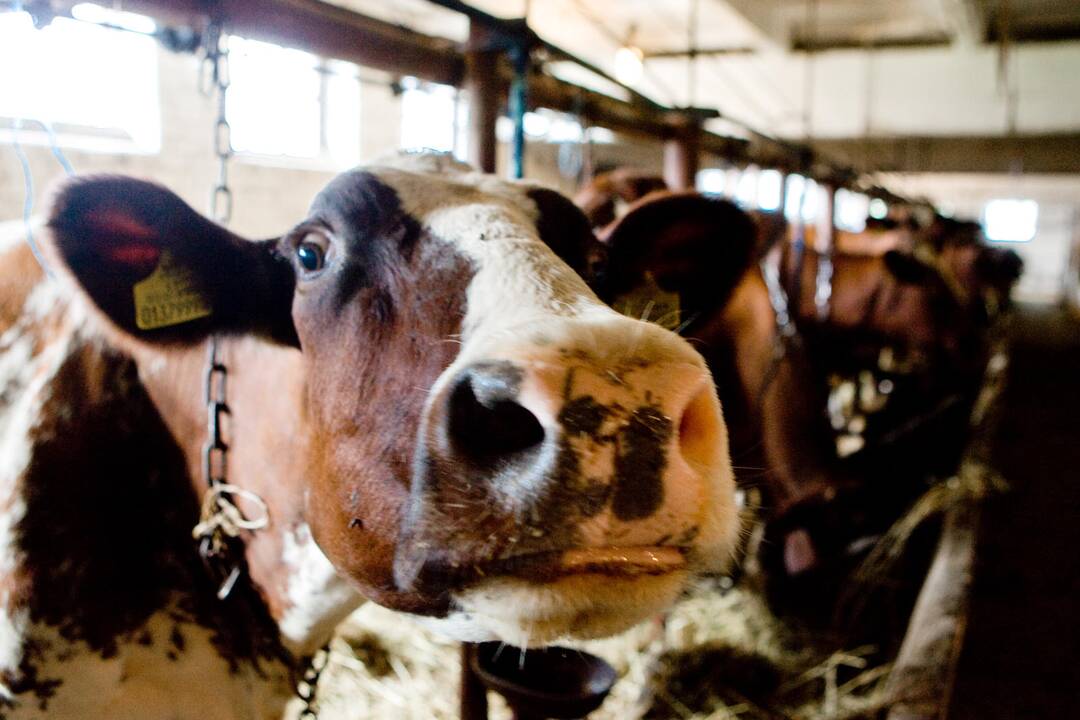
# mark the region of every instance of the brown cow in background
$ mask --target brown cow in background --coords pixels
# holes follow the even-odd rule
[[[771,289],[762,270],[768,249],[786,234],[781,218],[765,216],[759,224],[729,201],[698,194],[652,194],[631,206],[624,217],[600,231],[605,254],[595,281],[600,296],[625,313],[676,328],[703,353],[715,377],[729,431],[732,456],[742,487],[761,489],[766,533],[758,554],[770,596],[780,606],[807,616],[831,613],[832,597],[821,589],[835,589],[854,563],[933,480],[950,476],[960,456],[985,354],[985,334],[990,318],[1007,304],[1008,289],[1020,272],[1014,255],[973,242],[916,243],[913,232],[884,254],[834,253],[828,318],[817,319],[814,298],[820,255],[807,249],[801,261],[786,242],[775,246],[767,262],[776,268],[777,283]]]

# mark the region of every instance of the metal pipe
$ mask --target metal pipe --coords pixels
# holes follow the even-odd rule
[[[511,50],[510,55],[514,71],[514,75],[509,94],[509,114],[514,124],[511,159],[511,177],[517,179],[524,178],[525,137],[524,120],[527,107],[528,75],[530,56],[528,48],[519,45]]]

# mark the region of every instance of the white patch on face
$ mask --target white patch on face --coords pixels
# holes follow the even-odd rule
[[[119,643],[115,655],[107,659],[80,642],[65,641],[54,628],[37,625],[29,629],[30,635],[45,651],[37,670],[38,678],[63,680],[49,699],[46,711],[39,710],[34,694],[19,698],[20,704],[8,717],[14,720],[45,718],[58,720],[279,720],[293,693],[288,668],[275,661],[260,661],[261,675],[244,662],[235,674],[211,642],[212,631],[199,625],[175,621],[167,611],[159,611],[127,641]],[[171,640],[174,630],[182,636],[183,648],[178,650]],[[138,641],[145,634],[151,639],[148,645]]]
[[[290,605],[279,623],[282,639],[287,648],[297,656],[308,656],[325,643],[337,625],[364,600],[338,573],[314,540],[308,524],[301,524],[283,534],[283,564],[288,568],[287,595]]]
[[[499,640],[520,647],[539,647],[566,639],[581,640],[605,637],[622,632],[645,620],[662,612],[673,604],[686,584],[687,572],[677,571],[665,575],[633,578],[614,578],[603,575],[572,576],[544,585],[516,579],[494,579],[453,597],[458,609],[443,619],[420,618],[420,624],[457,640],[473,642]]]
[[[406,213],[471,261],[476,271],[467,291],[467,311],[463,331],[464,339],[486,340],[553,317],[576,317],[594,313],[603,315],[614,312],[601,303],[580,277],[552,252],[537,234],[538,208],[526,193],[537,186],[511,183],[489,175],[465,171],[457,164],[452,173],[439,175],[413,173],[419,160],[407,158],[391,167],[369,168],[382,181],[394,189]],[[429,170],[421,163],[420,170]]]

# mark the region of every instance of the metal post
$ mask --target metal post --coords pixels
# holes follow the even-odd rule
[[[779,169],[780,177],[779,184],[779,201],[778,212],[781,218],[786,217],[786,211],[788,195],[788,188],[789,172],[785,169]]]
[[[471,21],[465,61],[466,66],[465,89],[469,102],[468,136],[469,140],[468,155],[470,162],[483,172],[494,173],[496,169],[496,154],[497,144],[495,130],[501,102],[497,67],[499,51],[491,48],[491,33],[482,25]]]
[[[476,653],[477,647],[474,643],[461,643],[461,656],[460,715],[461,720],[488,720],[488,701],[486,688],[473,668],[472,660]]]
[[[836,186],[831,183],[821,183],[819,186],[823,194],[824,204],[816,220],[815,245],[814,249],[821,253],[829,253],[832,249],[835,233],[836,201]]]
[[[527,107],[527,76],[529,60],[529,49],[521,44],[517,44],[510,53],[514,71],[514,75],[510,90],[509,103],[509,113],[514,125],[511,159],[511,178],[520,179],[524,177],[525,136],[524,127],[524,119]]]
[[[665,143],[663,173],[665,182],[672,191],[694,190],[699,165],[701,125],[695,118],[682,117],[672,123],[673,128],[672,135]]]
[[[819,321],[824,321],[829,317],[832,288],[833,265],[832,260],[835,233],[836,187],[832,182],[820,185],[824,195],[824,206],[817,219],[816,227],[815,246],[818,256],[818,265],[815,283],[815,312]]]

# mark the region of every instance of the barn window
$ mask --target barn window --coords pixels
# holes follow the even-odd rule
[[[720,168],[706,168],[698,171],[695,181],[695,185],[697,190],[705,194],[714,195],[724,195],[725,191],[727,176],[727,170]]]
[[[571,115],[542,108],[532,112],[526,112],[524,116],[524,132],[529,140],[552,143],[580,142],[584,139],[582,125]],[[499,142],[508,143],[512,141],[514,124],[512,119],[506,116],[499,116],[496,125],[496,137]]]
[[[232,127],[232,144],[236,151],[256,156],[320,160],[338,167],[352,166],[360,159],[360,85],[356,66],[349,63],[324,60],[308,53],[263,42],[232,36],[229,40],[231,85],[227,97],[227,117]]]
[[[760,171],[757,166],[752,165],[743,169],[740,175],[736,186],[734,198],[737,204],[744,208],[755,208],[757,204],[758,184]]]
[[[29,14],[22,12],[0,13],[0,101],[0,140],[12,140],[20,124],[19,140],[31,144],[47,144],[50,140],[45,123],[53,128],[58,145],[102,152],[155,152],[160,149],[161,131],[158,92],[156,41],[148,35],[156,29],[152,19],[88,4],[73,6],[71,14],[89,22],[59,17],[42,29],[35,28]],[[104,22],[126,28],[132,33],[109,29],[93,24]]]
[[[816,219],[820,200],[820,189],[815,181],[798,174],[789,174],[787,180],[787,192],[784,212],[788,220],[794,220],[798,217],[801,206],[802,212],[802,221],[811,222]]]
[[[880,220],[886,218],[888,214],[888,205],[882,198],[875,198],[870,201],[868,208],[868,215],[873,218]]]
[[[405,149],[429,149],[446,152],[452,152],[459,157],[463,157],[465,152],[466,115],[467,111],[466,103],[459,101],[459,91],[451,86],[424,82],[412,77],[402,79],[401,116],[401,147]]]
[[[989,240],[999,242],[1027,242],[1033,239],[1037,231],[1038,215],[1038,205],[1036,201],[1027,199],[993,199],[984,206],[983,219],[984,232]]]
[[[855,233],[859,233],[865,230],[867,217],[869,212],[870,199],[866,194],[852,192],[840,187],[835,194],[835,223],[837,228],[843,230]]]
[[[783,176],[779,171],[772,169],[761,170],[758,178],[757,199],[758,206],[762,211],[771,212],[778,210],[781,202],[781,191]]]

